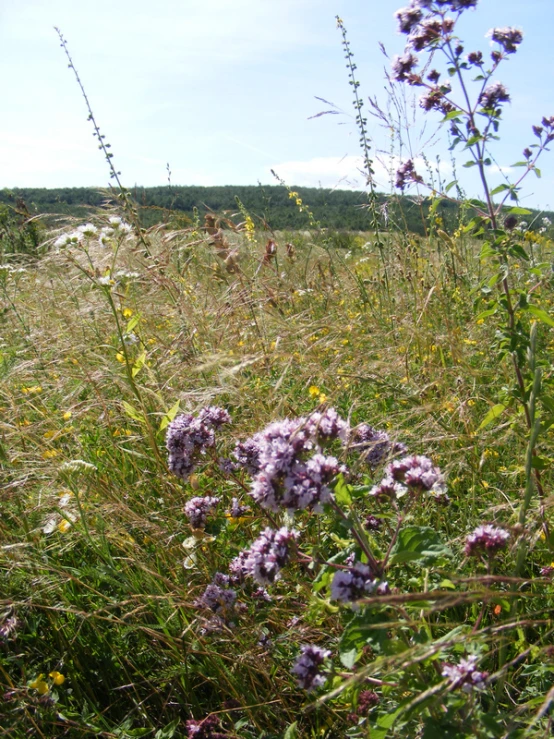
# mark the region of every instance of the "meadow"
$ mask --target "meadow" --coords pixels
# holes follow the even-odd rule
[[[194,223],[176,230],[170,217],[147,230],[104,149],[115,182],[110,204],[91,213],[86,222],[66,218],[46,234],[32,217],[3,226],[0,271],[0,463],[2,471],[0,538],[0,726],[4,736],[188,739],[443,738],[540,738],[551,736],[554,695],[552,480],[554,401],[553,244],[549,222],[524,223],[529,214],[517,204],[519,184],[497,188],[459,208],[456,227],[446,227],[438,208],[456,182],[422,209],[422,237],[389,220],[386,228],[336,234],[317,221],[297,191],[285,185],[289,197],[306,219],[306,231],[272,231],[239,201],[235,214],[196,213]],[[397,81],[427,88],[426,100],[456,132],[486,182],[487,147],[494,138],[507,93],[488,83],[499,62],[522,41],[515,29],[498,29],[499,54],[473,107],[453,107],[447,84],[421,80],[412,52],[393,61]],[[474,7],[477,0],[415,2],[397,16],[414,50],[444,50],[455,74],[485,65],[452,48],[453,26],[444,15]],[[346,33],[339,18],[368,174],[368,221],[378,222],[365,120]],[[527,175],[554,138],[554,118],[544,118],[522,164]],[[399,190],[423,179],[408,159],[396,171]],[[89,108],[101,148],[104,140]]]

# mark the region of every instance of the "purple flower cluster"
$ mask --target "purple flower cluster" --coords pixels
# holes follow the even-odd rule
[[[206,453],[207,449],[215,446],[215,435],[214,430],[231,420],[227,410],[213,406],[203,408],[196,416],[189,414],[182,414],[176,417],[168,426],[166,438],[166,444],[169,454],[168,464],[171,472],[186,481]]]
[[[196,602],[197,606],[209,609],[219,616],[226,618],[233,610],[237,595],[235,590],[229,587],[230,583],[230,576],[217,572],[214,577],[212,583],[207,586],[202,596]]]
[[[240,504],[238,498],[233,498],[231,507],[229,511],[229,515],[231,518],[238,519],[248,514],[251,510],[249,506],[244,505]]]
[[[495,110],[501,102],[506,102],[510,100],[510,96],[505,87],[501,82],[493,82],[484,89],[479,98],[479,102],[482,107],[488,110]]]
[[[370,494],[376,497],[385,496],[395,499],[400,498],[407,494],[417,495],[424,494],[434,498],[440,502],[448,503],[449,499],[446,493],[446,486],[443,475],[438,467],[434,466],[429,458],[419,455],[412,455],[393,462],[386,467],[384,476],[381,482],[372,488]]]
[[[331,655],[330,651],[314,645],[306,645],[301,647],[301,654],[296,660],[291,672],[296,676],[298,686],[305,690],[311,690],[323,685],[326,679],[321,673],[324,661]]]
[[[521,30],[511,27],[491,29],[487,35],[495,42],[501,46],[506,54],[515,53],[519,44],[523,41],[523,34]]]
[[[468,693],[472,692],[474,688],[481,690],[485,688],[485,682],[489,674],[475,669],[478,659],[475,655],[471,655],[467,659],[463,659],[457,664],[445,664],[441,674],[449,680],[451,688],[456,689],[460,688],[463,692]]]
[[[447,83],[438,86],[436,86],[428,90],[419,100],[419,105],[426,111],[437,110],[445,115],[456,108],[446,99],[446,95],[451,91],[451,86]]]
[[[409,182],[423,182],[423,178],[416,172],[414,162],[410,159],[399,166],[396,172],[396,177],[395,186],[403,191]]]
[[[219,731],[221,728],[220,720],[217,716],[211,715],[200,721],[197,721],[193,719],[187,720],[186,725],[187,734],[186,739],[228,739],[228,735]]]
[[[220,501],[219,497],[204,496],[206,497],[194,497],[187,502],[184,507],[184,511],[188,518],[193,528],[198,529],[204,528],[206,524],[208,514],[214,510]]]
[[[350,447],[360,452],[363,460],[373,468],[375,468],[391,455],[406,453],[407,450],[404,444],[397,442],[393,442],[385,431],[375,429],[368,424],[362,423],[354,429],[351,435]]]
[[[0,643],[11,638],[15,638],[16,634],[17,628],[19,624],[18,620],[16,616],[5,617],[0,626]]]
[[[501,528],[488,524],[479,526],[470,534],[466,538],[466,542],[464,552],[467,556],[476,555],[480,552],[484,552],[489,555],[493,555],[498,551],[505,548],[510,537],[510,533]]]
[[[286,565],[290,556],[290,546],[298,536],[298,532],[283,527],[276,531],[268,527],[262,533],[253,543],[248,550],[244,550],[231,563],[229,568],[232,574],[240,576],[249,575],[262,586],[271,584],[279,578],[281,569]]]
[[[321,446],[337,438],[346,440],[348,433],[348,424],[331,408],[323,412],[317,412],[308,417],[274,422],[245,442],[240,443],[235,449],[234,456],[253,476],[250,494],[261,506],[274,512],[283,507],[290,511],[306,509],[321,511],[323,504],[331,500],[330,484],[339,471],[345,471],[336,458],[321,454]]]
[[[407,81],[412,77],[414,68],[417,66],[418,60],[417,56],[411,52],[407,52],[402,56],[396,55],[393,60],[392,66],[393,78],[398,81]]]
[[[334,575],[331,585],[331,600],[353,603],[374,592],[381,594],[388,592],[388,584],[375,579],[368,565],[356,561],[352,566],[345,569],[338,570]]]

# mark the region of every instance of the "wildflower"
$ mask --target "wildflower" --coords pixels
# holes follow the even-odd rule
[[[196,529],[201,529],[205,527],[208,514],[214,510],[220,501],[219,497],[213,497],[208,496],[204,497],[194,497],[187,502],[184,507],[184,511],[187,516],[188,517],[192,527]]]
[[[358,702],[357,711],[358,715],[366,715],[373,708],[380,703],[380,698],[374,691],[364,690],[366,691],[361,691],[358,697]]]
[[[217,716],[211,715],[200,721],[192,720],[187,720],[186,725],[187,734],[186,739],[227,739],[227,735],[216,730],[221,728],[220,720]]]
[[[246,442],[236,445],[234,456],[255,475],[249,493],[262,507],[276,512],[281,506],[291,511],[308,508],[320,512],[323,504],[331,500],[330,484],[337,472],[345,470],[334,457],[322,455],[319,446],[339,438],[346,440],[348,424],[330,407],[323,412],[316,412],[307,418],[274,422]]]
[[[430,47],[435,47],[442,37],[448,38],[454,26],[454,19],[446,18],[439,20],[430,18],[422,21],[420,25],[414,27],[409,36],[407,45],[415,51],[421,51]]]
[[[44,674],[41,673],[36,679],[29,683],[29,687],[36,690],[40,695],[44,695],[49,692],[49,688],[48,684],[44,679]]]
[[[423,493],[440,502],[448,503],[449,499],[446,493],[446,487],[443,475],[438,467],[434,466],[429,458],[419,455],[413,455],[394,461],[386,467],[384,477],[380,484],[372,488],[370,494],[376,496],[388,496],[392,498],[400,498],[407,494],[418,495]]]
[[[90,223],[86,223],[78,227],[77,231],[83,234],[83,236],[90,237],[94,236],[98,231],[98,230],[94,225]]]
[[[61,673],[57,671],[53,671],[49,673],[49,677],[53,680],[54,685],[58,686],[62,685],[65,681],[65,676]]]
[[[364,527],[369,531],[375,531],[380,529],[382,525],[382,519],[381,519],[370,514],[365,519],[364,523]]]
[[[448,679],[452,689],[460,688],[463,692],[468,693],[472,692],[474,688],[481,690],[485,688],[485,682],[488,677],[488,673],[475,670],[478,659],[475,655],[471,655],[467,659],[463,659],[457,664],[445,664],[442,671],[442,675]]]
[[[421,9],[418,4],[412,0],[412,4],[408,7],[400,9],[394,13],[399,25],[399,30],[401,33],[408,34],[416,27],[421,20],[423,16]]]
[[[451,91],[451,86],[447,83],[439,87],[435,87],[431,89],[419,99],[419,104],[425,111],[438,110],[444,114],[448,113],[450,109],[453,109],[452,104],[447,101],[445,97],[446,94]]]
[[[501,549],[505,548],[510,537],[510,533],[501,528],[488,524],[479,526],[470,534],[466,538],[466,542],[464,552],[467,556],[476,555],[482,550],[491,556]]]
[[[331,600],[335,600],[349,603],[353,603],[377,590],[378,593],[384,593],[388,591],[388,586],[386,582],[380,583],[373,575],[368,565],[356,561],[352,566],[342,570],[338,570],[334,575],[331,585]]]
[[[363,460],[373,468],[377,467],[385,458],[391,454],[405,453],[407,451],[405,445],[401,443],[393,442],[385,431],[375,429],[368,424],[364,423],[355,428],[351,436],[352,441],[351,447],[361,453]]]
[[[8,639],[16,637],[16,631],[19,624],[18,620],[16,616],[9,616],[9,617],[5,614],[2,621],[0,625],[0,643]]]
[[[409,159],[398,167],[396,174],[396,179],[395,186],[400,189],[404,190],[408,182],[423,182],[423,178],[417,174],[413,161]]]
[[[393,78],[398,81],[405,81],[412,72],[414,67],[418,64],[418,57],[414,54],[409,52],[401,56],[395,56],[392,64]]]
[[[296,660],[291,672],[296,676],[298,686],[305,690],[311,690],[323,685],[326,679],[321,673],[322,666],[325,660],[332,655],[330,651],[314,645],[305,645],[301,647],[301,654]]]
[[[230,564],[230,571],[235,574],[252,576],[260,585],[269,585],[279,578],[281,569],[286,565],[290,556],[289,548],[298,536],[298,532],[283,527],[276,531],[268,527],[262,533],[253,543],[248,550],[242,551],[236,559]]]
[[[235,590],[229,587],[230,581],[229,576],[218,572],[214,577],[212,583],[207,586],[202,596],[197,600],[196,605],[211,610],[217,615],[225,617],[233,610],[237,595]]]
[[[509,27],[491,29],[487,34],[492,40],[502,46],[506,54],[516,53],[517,47],[523,40],[523,34],[521,30]]]
[[[512,230],[517,226],[518,220],[516,216],[512,214],[506,217],[504,221],[504,227],[508,230]]]
[[[469,53],[467,59],[469,64],[477,66],[481,66],[483,62],[483,55],[481,51],[475,51]]]
[[[479,102],[484,109],[491,110],[496,109],[499,103],[509,101],[510,97],[504,85],[499,82],[495,82],[485,88],[485,90],[480,94]]]
[[[245,505],[240,505],[238,498],[233,498],[231,508],[229,514],[230,518],[239,519],[247,515],[250,511],[250,507]]]
[[[169,452],[168,466],[171,472],[184,480],[188,478],[206,453],[207,449],[215,446],[215,439],[214,428],[219,428],[222,424],[230,422],[230,416],[226,410],[215,407],[209,407],[201,410],[196,417],[191,414],[182,414],[176,417],[168,426],[166,438],[166,446]]]

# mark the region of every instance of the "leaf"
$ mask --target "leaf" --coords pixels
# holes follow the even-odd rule
[[[143,351],[136,359],[133,366],[132,371],[132,377],[134,378],[140,371],[144,365],[146,360],[146,351]]]
[[[495,196],[494,195],[504,191],[510,189],[510,186],[506,184],[500,184],[490,192],[491,196]]]
[[[549,326],[554,327],[554,320],[547,312],[540,308],[534,305],[529,305],[527,308],[527,312],[532,314],[536,318]]]
[[[178,727],[180,722],[179,717],[171,722],[166,726],[158,730],[155,735],[154,739],[172,739]]]
[[[540,169],[536,167],[533,167],[533,171],[534,171],[537,178],[541,178],[542,174]]]
[[[472,160],[470,160],[463,164],[464,169],[465,168],[470,168],[474,166],[478,163]]]
[[[350,507],[352,503],[352,499],[349,485],[347,485],[342,475],[339,475],[334,489],[334,495],[337,503],[342,506]]]
[[[461,118],[459,117],[463,116],[463,111],[459,110],[453,110],[446,114],[443,120],[443,121],[447,121],[452,120],[456,118]]]
[[[123,406],[127,415],[134,420],[140,423],[144,423],[144,415],[130,404],[126,401],[122,401]]]
[[[164,430],[168,426],[170,422],[174,420],[179,410],[180,404],[180,400],[178,400],[166,413],[161,420],[159,427],[159,431]]]
[[[476,316],[476,321],[478,322],[490,316],[495,314],[497,311],[497,307],[489,309],[488,309],[482,312]]]
[[[527,209],[517,206],[510,208],[508,214],[519,215],[530,215],[531,211]]]
[[[505,410],[506,406],[502,404],[496,404],[491,408],[482,421],[477,430],[481,430],[487,426],[500,416]]]
[[[298,739],[299,737],[298,726],[298,722],[296,721],[289,725],[289,726],[286,730],[283,736],[283,739]]]
[[[393,564],[426,559],[435,559],[439,557],[450,557],[452,552],[444,545],[435,529],[430,527],[410,525],[403,528],[400,532],[397,540],[392,550],[390,561]]]
[[[454,180],[446,185],[445,189],[445,193],[448,193],[451,189],[457,185],[457,180]]]
[[[126,326],[125,333],[130,334],[139,322],[140,318],[140,314],[136,314],[138,315],[133,316],[128,322]]]
[[[358,649],[355,647],[351,649],[340,653],[340,660],[344,667],[348,669],[352,669],[357,660],[358,654]]]

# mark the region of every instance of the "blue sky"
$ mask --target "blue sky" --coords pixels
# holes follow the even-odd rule
[[[85,106],[52,26],[61,27],[101,128],[111,144],[115,163],[126,185],[167,185],[166,163],[170,165],[173,185],[199,185],[275,183],[269,171],[273,167],[289,184],[364,188],[350,90],[335,15],[343,17],[356,58],[363,97],[374,96],[386,107],[384,69],[387,64],[378,46],[381,40],[391,57],[403,51],[404,37],[397,34],[394,12],[408,0],[175,0],[80,0],[0,0],[0,69],[3,105],[0,121],[0,187],[106,186],[110,176],[93,137]],[[498,78],[508,86],[513,101],[506,108],[491,178],[496,183],[521,171],[505,169],[520,158],[522,149],[533,141],[531,125],[554,113],[553,0],[481,0],[476,10],[467,12],[458,27],[468,49],[490,50],[485,34],[492,27],[509,25],[521,28],[526,36],[519,52],[499,69]],[[445,139],[440,134],[429,142],[438,118],[432,113],[421,136],[423,118],[419,115],[410,133],[417,165],[424,168],[423,153],[433,167],[437,156],[441,156],[440,174],[447,182],[452,178]],[[544,154],[542,180],[529,176],[522,194],[524,204],[554,209],[554,160],[554,152]],[[375,166],[381,190],[389,190],[387,170],[397,153],[386,130],[370,116],[368,127],[378,160]],[[472,173],[460,167],[467,157],[457,156],[458,171],[469,194],[480,194]],[[315,96],[331,101],[345,113],[310,118],[328,107]]]

